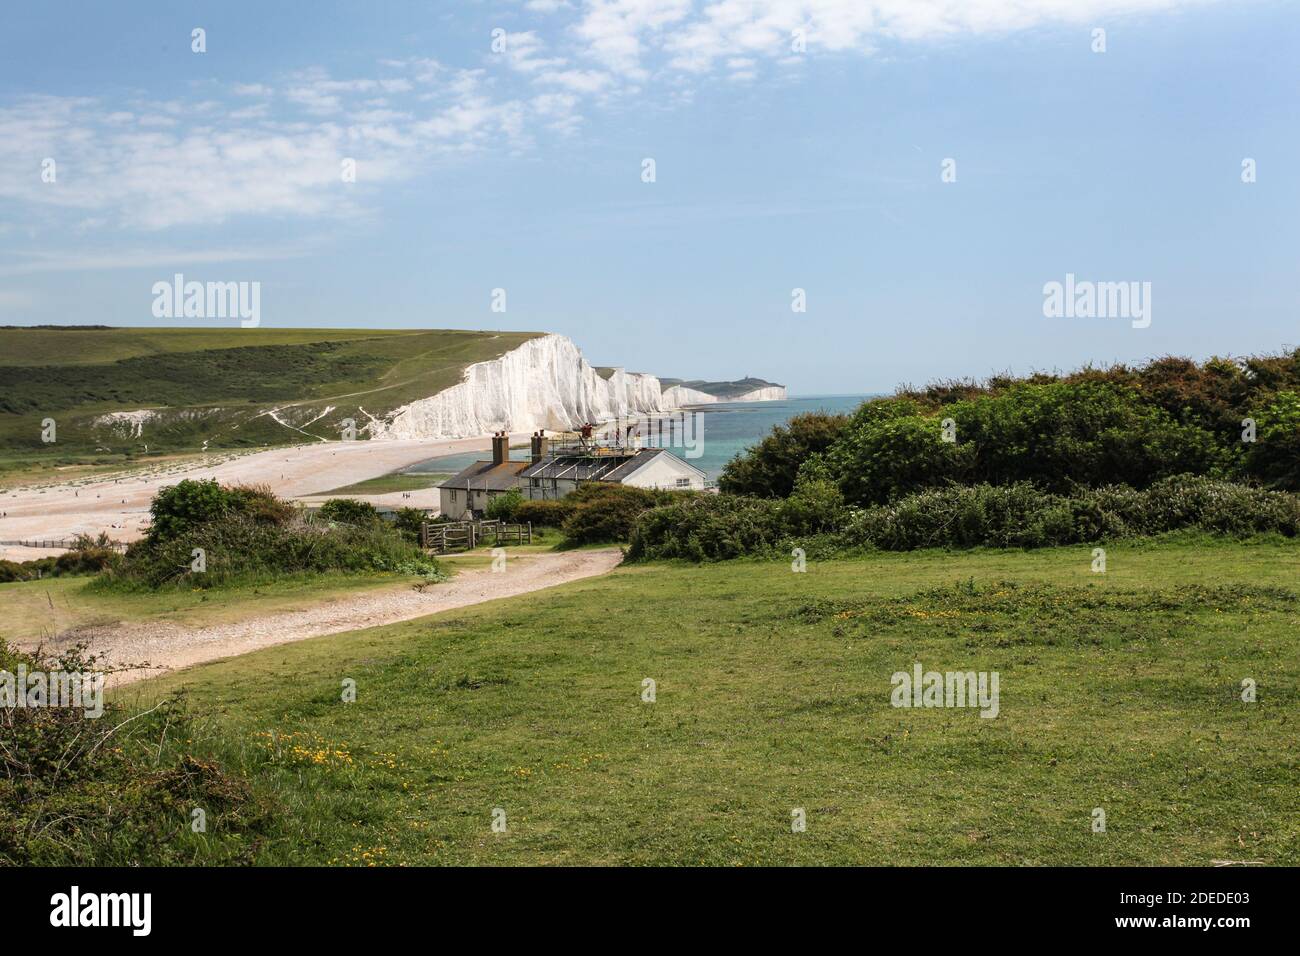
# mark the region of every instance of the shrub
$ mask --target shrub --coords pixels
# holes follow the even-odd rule
[[[580,487],[564,499],[573,509],[561,527],[567,544],[574,544],[627,541],[638,516],[648,509],[672,500],[677,493],[623,485],[594,482]]]
[[[566,499],[523,500],[514,511],[514,520],[521,523],[530,523],[535,527],[561,527],[574,510],[574,504]]]
[[[419,541],[423,524],[429,521],[425,511],[417,508],[405,507],[394,510],[392,525],[406,540],[413,542]]]
[[[45,577],[90,574],[94,574],[113,566],[120,560],[120,556],[105,533],[101,533],[96,539],[84,534],[78,536],[70,549],[55,557],[46,557],[24,562],[0,561],[0,583],[32,580]]]
[[[819,469],[805,467],[801,470],[793,493],[783,503],[782,513],[786,529],[793,535],[812,535],[839,530],[847,515],[844,498],[836,484],[827,477],[817,477]]]
[[[201,737],[179,699],[173,698],[144,713],[128,714],[115,699],[104,700],[100,717],[88,716],[84,707],[0,707],[0,866],[191,864],[201,852],[206,863],[249,863],[270,818],[269,807],[256,798],[247,780],[194,753],[192,741]],[[23,663],[30,671],[83,673],[104,672],[82,646],[74,646],[56,657],[17,654],[0,641],[0,669],[14,671]],[[198,806],[206,810],[209,833],[191,834],[189,809]]]
[[[1044,491],[1030,484],[958,486],[928,490],[858,512],[840,537],[846,546],[904,550],[926,547],[1042,547],[1157,534],[1187,529],[1239,536],[1275,532],[1292,538],[1300,533],[1300,498],[1286,493],[1265,490],[1198,476],[1178,476],[1164,479],[1143,490],[1117,486],[1078,490],[1067,496]]]
[[[1105,381],[1050,381],[1012,384],[999,392],[953,403],[932,414],[922,415],[909,400],[873,401],[861,407],[824,459],[849,503],[860,505],[883,504],[909,493],[957,482],[1003,484],[1026,481],[1062,493],[1077,484],[1095,486],[1116,481],[1143,488],[1159,479],[1181,473],[1229,475],[1239,454],[1205,428],[1175,420],[1165,409],[1144,402],[1136,388]],[[956,441],[944,442],[942,420],[953,419]]]
[[[955,485],[925,490],[858,511],[843,509],[833,492],[814,478],[805,483],[785,502],[725,495],[709,496],[652,510],[639,517],[631,538],[628,559],[681,558],[698,561],[777,553],[794,544],[822,555],[873,548],[896,551],[933,547],[1039,548],[1189,530],[1238,536],[1275,533],[1290,537],[1300,536],[1300,496],[1198,476],[1164,478],[1143,491],[1124,486],[1076,489],[1070,494],[1057,494],[1024,482],[1002,485]]]
[[[796,476],[802,463],[809,457],[826,451],[842,433],[849,417],[818,412],[797,415],[784,425],[777,426],[757,444],[729,461],[719,477],[719,488],[725,493],[766,497],[785,497],[793,491]]]
[[[292,505],[276,496],[267,485],[239,485],[228,490],[231,510],[244,514],[257,523],[283,525],[290,521],[295,513]]]
[[[181,533],[166,537],[150,536],[129,546],[125,555],[112,563],[97,584],[107,588],[154,589],[166,586],[205,588],[276,578],[283,575],[332,571],[413,573],[431,580],[443,575],[436,561],[426,556],[411,539],[409,529],[381,521],[371,505],[347,499],[331,499],[322,509],[334,522],[310,521],[292,512],[287,520],[265,520],[279,513],[273,502],[259,504],[253,509],[232,508],[207,521],[189,526]],[[192,571],[194,549],[203,549],[207,569],[201,572]],[[403,509],[414,513],[398,517],[408,525],[424,518],[417,509]]]
[[[173,539],[196,526],[219,517],[231,509],[232,495],[214,480],[202,480],[186,479],[173,486],[164,486],[154,497],[151,504],[151,521],[149,537],[159,541]]]
[[[680,558],[694,561],[719,560],[774,551],[786,534],[782,502],[769,499],[719,494],[698,496],[647,511],[639,517],[632,532],[627,557],[629,561]]]
[[[317,517],[324,521],[353,525],[375,525],[381,520],[377,509],[370,503],[348,498],[336,498],[325,501],[317,511]]]
[[[503,493],[490,497],[485,508],[485,516],[489,519],[511,522],[517,520],[515,516],[519,505],[525,500],[520,489],[516,487],[510,489]]]
[[[1247,462],[1251,474],[1279,488],[1295,491],[1300,490],[1300,391],[1281,391],[1253,414],[1257,424],[1256,442],[1248,445]]]

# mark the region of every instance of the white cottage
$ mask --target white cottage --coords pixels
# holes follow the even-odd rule
[[[575,490],[579,485],[591,482],[617,483],[646,488],[680,490],[704,490],[707,476],[704,472],[665,449],[610,446],[568,446],[551,450],[548,439],[540,432],[533,435],[530,461],[512,461],[508,459],[508,436],[503,432],[493,436],[493,460],[477,462],[439,485],[441,513],[457,519],[483,513],[490,498],[516,487],[529,499],[559,499]]]

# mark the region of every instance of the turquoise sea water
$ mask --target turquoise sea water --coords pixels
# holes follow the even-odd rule
[[[736,403],[714,406],[702,406],[691,410],[703,413],[700,436],[700,457],[687,459],[715,480],[728,460],[762,438],[774,427],[801,413],[819,411],[834,413],[850,413],[871,395],[851,396],[801,396],[775,402]],[[480,451],[430,459],[406,470],[412,472],[455,472],[484,457],[486,452]],[[514,450],[511,457],[526,458],[525,450]],[[686,457],[682,448],[675,448],[674,453]]]

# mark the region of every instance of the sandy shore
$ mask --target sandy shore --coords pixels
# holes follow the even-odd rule
[[[112,476],[22,487],[0,492],[0,541],[66,540],[82,533],[96,535],[103,531],[116,540],[127,541],[138,539],[147,523],[150,500],[160,488],[187,478],[213,478],[224,484],[265,484],[281,497],[308,500],[330,490],[386,474],[436,456],[490,449],[490,435],[464,439],[325,442],[233,456],[228,453],[213,453],[211,460]],[[423,493],[418,500],[402,499],[400,493],[370,498],[405,506],[436,507],[436,494]],[[0,545],[0,559],[26,560],[55,552]],[[527,442],[527,433],[513,436],[512,441]]]

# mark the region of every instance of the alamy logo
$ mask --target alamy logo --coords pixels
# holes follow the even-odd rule
[[[156,318],[239,319],[242,328],[254,328],[260,324],[260,281],[220,282],[186,281],[183,274],[177,273],[171,283],[160,281],[153,284],[151,291],[154,297],[151,314]]]
[[[48,672],[28,670],[25,664],[19,664],[15,673],[0,669],[0,709],[61,708],[82,709],[86,718],[97,718],[103,715],[103,696],[104,674],[96,672],[74,672],[58,670]]]
[[[151,893],[81,893],[78,886],[72,885],[70,893],[56,893],[51,898],[50,925],[56,927],[118,927],[129,926],[136,937],[147,936],[151,933]]]
[[[1076,281],[1074,273],[1067,273],[1065,282],[1050,281],[1043,286],[1043,315],[1049,318],[1113,318],[1130,319],[1132,328],[1147,328],[1151,323],[1151,282],[1108,282]]]
[[[921,662],[914,662],[912,673],[901,671],[894,673],[891,678],[892,686],[891,705],[898,708],[961,707],[980,708],[981,718],[997,718],[999,711],[999,672],[950,672],[924,671]]]

